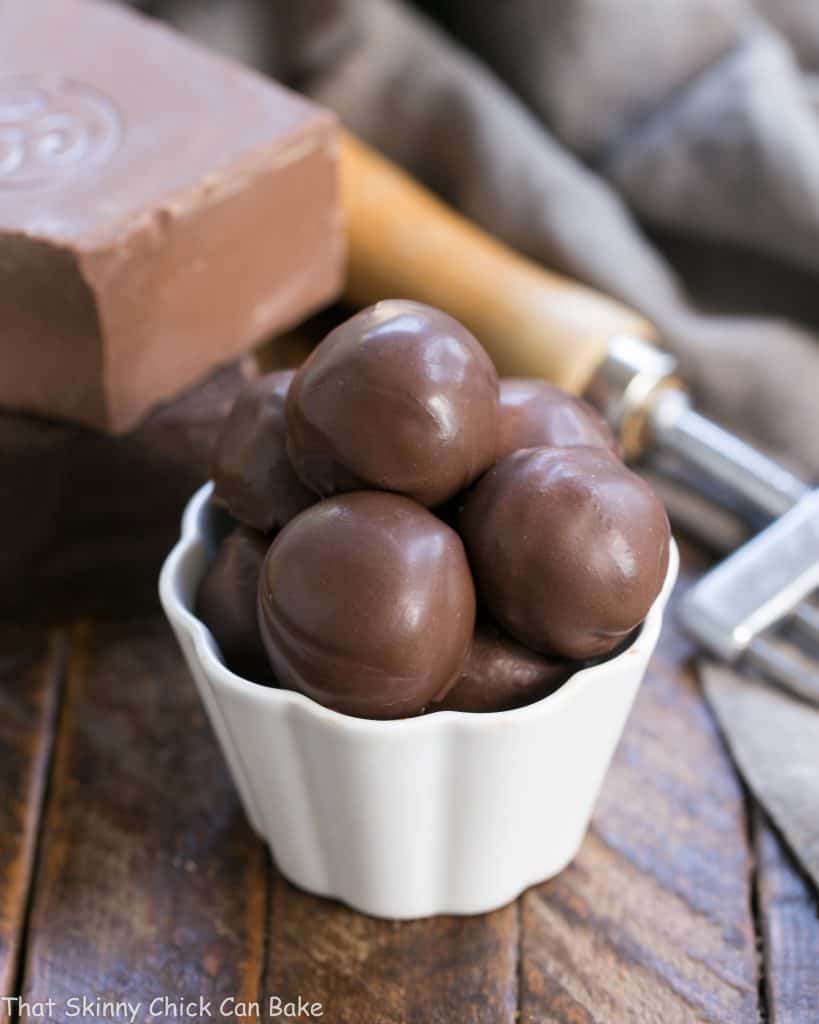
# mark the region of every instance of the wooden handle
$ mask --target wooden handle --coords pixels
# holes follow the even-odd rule
[[[384,158],[346,133],[342,145],[342,193],[349,245],[349,266],[345,298],[358,307],[386,298],[409,298],[442,308],[466,325],[484,345],[503,376],[541,376],[569,390],[581,393],[604,356],[609,337],[620,332],[652,339],[654,331],[646,320],[618,302],[550,272],[519,255],[465,219]]]

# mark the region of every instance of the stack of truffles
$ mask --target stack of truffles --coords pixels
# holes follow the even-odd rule
[[[341,713],[375,719],[401,718],[441,710],[489,712],[516,708],[550,694],[584,663],[610,655],[629,642],[662,587],[668,563],[669,527],[663,506],[647,484],[624,466],[607,425],[587,404],[539,380],[500,380],[480,343],[459,323],[438,310],[413,302],[385,300],[333,329],[296,373],[276,373],[257,380],[240,396],[223,426],[213,459],[214,495],[238,523],[221,545],[200,586],[197,612],[212,632],[230,669],[254,681],[294,689]]]

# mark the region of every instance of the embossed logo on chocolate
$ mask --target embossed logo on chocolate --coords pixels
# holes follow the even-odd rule
[[[84,83],[52,74],[0,76],[0,189],[54,185],[90,165],[98,165],[108,160],[120,144],[123,132],[122,119],[111,101],[97,89]]]

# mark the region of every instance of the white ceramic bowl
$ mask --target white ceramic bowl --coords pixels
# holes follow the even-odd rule
[[[191,500],[183,518],[181,538],[166,560],[160,579],[160,596],[224,752],[252,827],[266,840],[281,872],[296,885],[316,894],[336,898],[365,913],[388,918],[415,918],[441,913],[475,914],[503,906],[530,885],[552,877],[569,863],[580,846],[609,763],[658,637],[664,608],[677,574],[679,556],[673,543],[666,581],[636,640],[617,657],[578,672],[554,694],[521,709],[489,714],[442,712],[396,721],[371,721],[341,715],[296,692],[265,687],[239,677],[225,667],[211,633],[192,613],[198,583],[227,524],[226,518],[209,503],[212,485],[205,485]]]

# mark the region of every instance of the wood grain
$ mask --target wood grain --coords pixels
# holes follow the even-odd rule
[[[375,920],[296,890],[269,868],[263,845],[250,834],[180,655],[165,623],[152,616],[125,622],[79,627],[72,636],[62,713],[44,821],[23,969],[23,996],[32,1000],[88,994],[143,1002],[158,994],[260,1002],[262,1020],[310,1020],[306,1014],[268,1013],[269,1000],[319,1002],[332,1024],[524,1024],[608,1022],[754,1022],[760,1009],[751,902],[752,865],[741,787],[689,667],[691,650],[669,622],[608,777],[589,836],[574,864],[554,880],[527,892],[517,903],[485,916],[396,923]],[[776,1024],[797,1022],[809,996],[816,921],[809,896],[798,890],[799,875],[782,871],[781,853],[760,837],[759,904],[765,918],[767,989]],[[13,678],[36,680],[43,657],[35,654]],[[13,926],[2,934],[14,944],[21,931]],[[66,1020],[59,1008],[53,1015],[21,1019]],[[701,567],[688,551],[689,576]],[[112,1019],[102,1011],[85,1020]],[[796,963],[797,978],[785,974]]]
[[[18,962],[43,800],[52,748],[64,661],[64,634],[30,628],[4,627],[0,632],[0,812],[0,987],[0,996],[15,995]],[[0,1003],[0,1023],[8,1019],[5,1003]]]
[[[771,1024],[805,1024],[819,1020],[819,895],[800,870],[761,810],[756,809],[752,819],[757,862],[757,899],[762,925],[763,952],[765,968],[765,994]]]
[[[688,664],[691,651],[667,616],[659,652],[652,663],[604,787],[590,833],[575,863],[555,880],[525,894],[522,900],[521,1024],[616,1022],[663,1024],[757,1020],[757,978],[750,887],[753,859],[747,843],[743,792]],[[700,567],[688,553],[688,574]]]
[[[258,989],[264,936],[267,866],[264,850],[247,827],[184,664],[167,624],[155,617],[116,624],[79,627],[73,634],[61,723],[45,820],[45,830],[30,925],[22,995],[29,1001],[52,998],[59,1004],[55,1014],[42,1019],[62,1022],[65,999],[84,994],[141,1001],[159,995],[254,998]],[[109,1019],[102,1013],[83,1020]]]
[[[481,917],[444,917],[412,922],[390,922],[364,917],[332,901],[315,899],[278,878],[273,889],[267,971],[264,988],[265,1002],[272,996],[294,1002],[300,994],[305,1000],[322,1002],[325,1019],[337,1024],[509,1024],[516,1020],[518,931],[517,909],[515,904]],[[276,1022],[304,1018],[273,1014],[270,1019]]]

